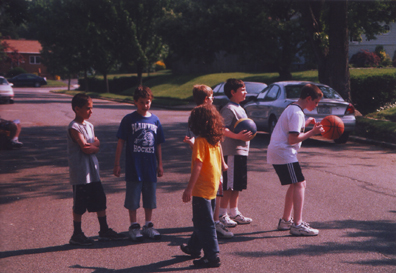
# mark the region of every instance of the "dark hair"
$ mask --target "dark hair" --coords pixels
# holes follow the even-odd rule
[[[231,78],[227,80],[224,86],[224,92],[228,98],[230,98],[232,97],[231,90],[234,90],[235,92],[240,88],[245,86],[245,83],[241,80]]]
[[[189,127],[194,134],[198,136],[203,137],[208,141],[208,143],[214,146],[222,139],[224,132],[224,125],[223,118],[213,105],[207,104],[203,104],[196,107],[192,110],[191,115],[188,122]]]
[[[91,99],[91,97],[90,97],[84,93],[77,93],[72,99],[72,108],[75,113],[75,107],[79,107],[81,108],[85,106]]]
[[[193,90],[193,97],[196,104],[199,105],[203,104],[205,101],[206,97],[211,97],[209,96],[213,95],[213,91],[209,86],[205,85],[194,85]]]
[[[140,85],[135,89],[134,96],[134,100],[137,101],[140,99],[138,98],[146,98],[152,100],[154,99],[152,92],[149,87]]]
[[[313,100],[314,100],[318,98],[322,98],[323,97],[323,93],[322,92],[316,85],[312,84],[306,84],[301,90],[300,98],[303,99],[304,99],[310,96],[312,99]]]

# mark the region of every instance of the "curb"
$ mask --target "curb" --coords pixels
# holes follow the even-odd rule
[[[391,143],[387,142],[374,140],[372,139],[368,139],[363,137],[355,136],[349,136],[349,140],[355,142],[359,143],[370,144],[374,145],[388,148],[396,150],[396,144]]]

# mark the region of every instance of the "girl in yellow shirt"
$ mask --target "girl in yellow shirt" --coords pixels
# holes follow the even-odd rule
[[[203,250],[204,254],[203,258],[194,261],[194,265],[198,267],[220,267],[220,260],[218,256],[219,250],[213,214],[215,206],[216,195],[221,175],[221,167],[222,167],[220,142],[224,133],[224,125],[222,117],[213,105],[206,104],[195,107],[192,111],[188,126],[197,137],[193,148],[191,174],[189,182],[183,194],[183,202],[188,202],[192,200],[194,230],[187,245],[182,243],[181,248],[182,251],[194,258],[198,258]]]

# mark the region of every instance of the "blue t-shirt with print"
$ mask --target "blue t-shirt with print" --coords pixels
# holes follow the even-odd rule
[[[118,138],[126,141],[126,154],[125,177],[126,181],[134,181],[157,182],[157,169],[156,150],[157,146],[165,141],[163,129],[158,117],[153,114],[149,117],[144,117],[136,111],[125,116],[122,120],[117,133]]]

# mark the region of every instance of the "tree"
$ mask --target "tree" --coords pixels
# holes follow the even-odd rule
[[[0,3],[0,34],[4,37],[18,38],[18,34],[17,31],[19,26],[26,22],[28,15],[28,1],[24,0],[2,0]]]
[[[159,59],[164,51],[162,38],[158,31],[160,22],[165,14],[165,10],[169,4],[169,0],[136,0],[132,1],[124,0],[120,0],[116,3],[120,22],[117,24],[118,28],[117,31],[122,34],[118,41],[117,51],[122,62],[128,66],[135,64],[138,76],[138,82],[142,85],[142,76],[144,69]]]
[[[291,65],[297,59],[296,55],[300,52],[304,45],[301,38],[304,34],[295,6],[295,1],[289,0],[285,1],[255,0],[244,1],[232,0],[212,0],[195,1],[179,0],[174,2],[173,8],[168,14],[167,20],[162,24],[166,39],[172,51],[179,57],[187,61],[192,60],[203,63],[211,63],[215,58],[217,52],[224,52],[238,56],[241,63],[255,64],[260,63],[262,67],[267,66],[279,72],[281,79],[291,79]]]
[[[307,32],[307,36],[317,60],[318,64],[318,69],[319,81],[329,85],[336,89],[346,100],[351,101],[349,82],[348,55],[349,41],[349,37],[359,37],[363,32],[368,39],[375,39],[375,35],[386,31],[383,24],[395,20],[396,16],[396,1],[347,1],[316,0],[299,2],[299,11],[301,12]]]

